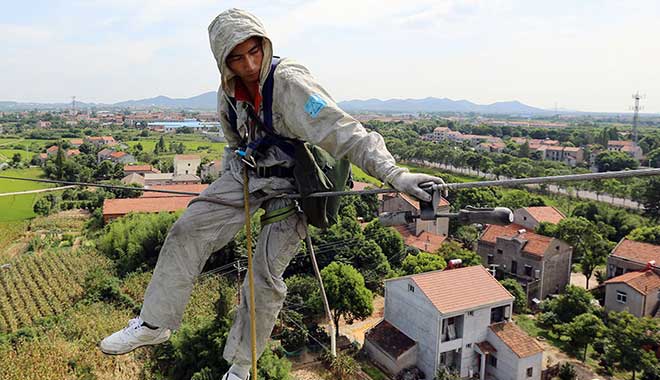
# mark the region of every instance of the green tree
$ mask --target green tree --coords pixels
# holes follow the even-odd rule
[[[632,379],[634,380],[637,371],[642,368],[658,365],[658,360],[652,352],[647,351],[646,347],[660,344],[660,324],[653,318],[638,318],[624,310],[623,312],[612,312],[608,314],[605,333],[603,335],[602,343],[604,347],[602,361],[613,368],[623,371],[632,371]]]
[[[576,316],[586,313],[594,313],[596,309],[592,302],[594,299],[592,294],[585,289],[572,285],[568,285],[564,293],[555,298],[545,300],[541,305],[543,313],[540,319],[543,324],[549,327],[555,327],[553,325],[569,323],[574,320]]]
[[[513,189],[503,193],[499,202],[497,206],[507,207],[513,210],[526,207],[541,206],[545,206],[546,204],[544,200],[541,196],[536,195],[524,190]]]
[[[648,153],[647,156],[649,162],[649,166],[652,167],[656,168],[660,168],[660,148],[656,148]]]
[[[349,265],[333,262],[322,270],[321,272],[330,307],[332,308],[333,322],[335,326],[337,337],[339,337],[339,322],[342,316],[347,323],[351,323],[356,320],[363,320],[369,317],[373,311],[373,295],[371,291],[365,287],[364,278],[356,269]]]
[[[377,219],[375,219],[366,225],[364,231],[364,235],[374,242],[379,246],[386,257],[392,268],[398,268],[401,264],[405,256],[406,249],[403,239],[397,231],[391,228],[383,227]]]
[[[453,259],[460,259],[463,267],[478,265],[481,265],[481,258],[478,254],[473,251],[468,250],[462,247],[459,242],[451,241],[445,241],[435,253],[441,256],[448,262]]]
[[[12,157],[12,165],[14,166],[18,166],[16,165],[20,164],[22,158],[20,153],[15,153]]]
[[[409,275],[443,269],[446,267],[446,263],[442,256],[436,254],[421,252],[416,255],[409,254],[403,261],[401,265],[401,272],[405,275]]]
[[[58,145],[58,149],[56,155],[56,157],[54,161],[56,169],[56,179],[61,180],[64,178],[64,163],[66,159],[61,143],[59,144]]]
[[[508,278],[500,281],[500,282],[515,298],[513,306],[515,313],[524,313],[528,312],[527,301],[527,297],[525,292],[522,286],[519,282],[512,278]]]
[[[566,362],[560,366],[560,369],[558,373],[558,376],[560,380],[573,380],[577,379],[577,373],[574,367],[571,363]]]
[[[645,208],[644,213],[650,217],[659,220],[660,218],[660,178],[653,178],[649,180],[647,185],[643,188],[643,192],[641,195],[641,199],[643,204]]]
[[[291,305],[302,310],[303,316],[310,320],[312,320],[323,315],[323,305],[320,297],[319,284],[315,277],[307,275],[298,274],[288,277],[285,281],[288,288],[286,298],[287,305]]]
[[[581,348],[584,350],[582,360],[584,363],[587,357],[588,345],[601,336],[605,328],[605,326],[599,317],[591,313],[585,313],[575,317],[575,319],[569,323],[561,326],[560,331],[560,339],[565,342],[570,342],[571,346],[576,349]]]
[[[530,155],[530,149],[529,144],[526,140],[520,147],[518,152],[518,156],[522,158],[528,158]]]
[[[33,210],[36,214],[44,216],[49,215],[51,210],[51,203],[48,199],[44,198],[39,198],[35,203],[33,207]]]
[[[604,151],[596,156],[595,164],[599,171],[599,172],[614,171],[618,171],[628,169],[635,169],[640,165],[636,160],[625,153],[616,151]]]
[[[660,245],[660,226],[656,226],[642,227],[637,228],[630,233],[626,238],[633,240],[658,245]]]
[[[159,155],[161,153],[165,152],[166,149],[166,145],[163,136],[162,135],[154,148],[154,153],[155,155]]]

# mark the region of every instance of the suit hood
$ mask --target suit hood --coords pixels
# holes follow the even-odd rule
[[[234,82],[237,78],[236,74],[225,64],[227,57],[234,47],[252,37],[262,37],[263,59],[260,76],[260,88],[266,80],[270,69],[273,53],[271,40],[268,37],[264,27],[260,20],[255,16],[248,12],[240,9],[232,8],[221,13],[214,19],[208,27],[210,46],[221,75],[221,86],[223,91],[230,96],[234,96]]]

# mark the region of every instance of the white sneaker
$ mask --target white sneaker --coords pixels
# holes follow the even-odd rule
[[[127,327],[107,337],[100,342],[99,347],[103,353],[111,355],[118,355],[128,353],[141,346],[158,344],[167,341],[171,335],[171,331],[166,328],[151,329],[143,325],[143,321],[139,317],[130,320]]]

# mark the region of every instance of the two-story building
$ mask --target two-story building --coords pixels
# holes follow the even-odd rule
[[[604,306],[606,311],[627,311],[640,318],[648,316],[653,317],[660,317],[660,275],[651,270],[649,265],[649,269],[641,271],[632,271],[610,279],[604,282],[606,289]]]
[[[529,301],[537,302],[544,299],[549,295],[561,292],[570,282],[572,247],[562,240],[530,232],[521,225],[513,224],[506,226],[488,225],[478,240],[477,251],[481,258],[483,265],[495,271],[497,278],[511,277],[516,279],[525,289]]]
[[[607,260],[607,279],[619,276],[628,272],[645,270],[652,261],[650,268],[660,275],[660,245],[658,245],[630,240],[626,238],[622,238],[612,251]]]
[[[200,155],[189,155],[181,154],[179,155],[175,155],[173,162],[174,170],[174,175],[182,175],[187,174],[195,175],[197,174],[197,170],[201,162]]]
[[[531,207],[527,207],[516,209],[514,212],[514,223],[522,226],[526,229],[532,231],[542,222],[547,222],[556,224],[565,218],[564,214],[554,207],[548,206],[533,206]]]
[[[431,380],[441,367],[450,368],[459,373],[461,377],[477,377],[481,379],[540,379],[543,351],[540,345],[510,321],[514,297],[481,265],[455,269],[430,272],[386,280],[384,320],[365,334],[365,348],[373,360],[389,373],[393,375],[412,365],[416,366]]]

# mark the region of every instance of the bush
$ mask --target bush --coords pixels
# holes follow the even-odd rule
[[[130,214],[111,223],[105,228],[105,234],[101,236],[98,242],[98,247],[101,252],[116,262],[118,273],[122,277],[135,270],[148,270],[154,267],[160,251],[169,230],[179,214],[159,213],[160,214]]]
[[[509,278],[504,280],[500,281],[503,286],[515,297],[514,304],[514,313],[524,313],[528,312],[527,303],[527,297],[523,288],[517,280]]]
[[[135,301],[121,290],[120,286],[120,282],[118,278],[112,275],[106,270],[97,267],[90,270],[87,275],[84,281],[85,299],[91,302],[97,302],[101,301],[116,304],[120,306],[129,307],[135,311],[139,311]]]
[[[573,380],[577,379],[577,374],[575,369],[572,364],[568,363],[564,363],[560,368],[558,375],[558,377],[562,380]]]

